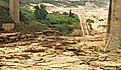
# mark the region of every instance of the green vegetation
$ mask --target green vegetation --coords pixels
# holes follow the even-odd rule
[[[28,7],[29,9],[28,5],[23,4],[20,8],[21,10],[21,12],[26,19],[29,20],[33,20],[34,19],[32,11],[29,10]]]
[[[72,18],[67,15],[62,14],[58,13],[50,13],[52,14],[48,14],[47,19],[39,21],[42,23],[47,24],[53,24],[51,25],[58,24],[72,24],[80,22],[79,21],[78,17],[75,15],[74,14],[74,18]]]
[[[11,17],[7,16],[0,16],[0,22],[9,23],[13,22],[12,23],[14,22]]]
[[[0,9],[0,16],[7,16],[8,14],[8,8],[4,7],[1,6]]]
[[[18,31],[16,32],[20,31],[24,33],[25,31],[25,33],[28,32],[33,32],[33,33],[38,31],[42,31],[47,29],[49,28],[45,25],[38,22],[34,20],[29,21],[31,20],[27,21],[28,24],[22,24],[16,25],[15,29],[12,31]]]
[[[78,22],[79,24],[79,20],[77,16],[78,15],[74,15],[74,17],[73,18],[69,17],[69,15],[62,14],[55,12],[57,13],[54,13],[48,14],[47,19],[39,21],[42,23],[48,25],[48,26],[56,29],[60,31],[59,32],[63,35],[68,35],[72,33],[73,29],[80,28],[77,26],[79,26]]]
[[[108,4],[107,3],[96,1],[92,3],[96,4],[95,5],[100,7],[104,7]]]
[[[70,18],[74,18],[75,17],[74,14],[74,12],[73,14],[71,10],[70,9],[69,16]]]
[[[34,8],[36,9],[34,13],[34,17],[39,20],[43,20],[46,19],[48,13],[45,9],[45,6],[43,5],[39,6],[41,7],[37,6]]]
[[[15,29],[12,31],[21,31],[26,33],[27,32],[33,32],[40,31],[48,29],[48,26],[40,23],[41,22],[38,22],[34,15],[34,13],[27,8],[29,8],[27,4],[23,4],[20,8],[21,9],[20,16],[21,20],[23,24],[16,25]]]
[[[8,5],[7,0],[0,0],[0,7],[8,7]]]
[[[63,12],[65,13],[61,14],[58,12],[49,13],[44,9],[46,9],[44,5],[38,6],[35,7],[36,10],[33,13],[30,9],[29,11],[29,5],[25,3],[22,3],[20,7],[21,11],[20,12],[20,19],[22,22],[22,24],[16,25],[15,29],[13,31],[31,32],[41,31],[47,29],[48,29],[48,27],[55,29],[61,32],[59,33],[63,35],[68,35],[72,33],[73,29],[78,28],[79,24],[78,25],[79,21],[78,16],[71,12],[71,11],[70,9],[70,13]],[[3,22],[13,22],[13,21],[8,14],[8,7],[6,6],[2,6],[1,4],[0,9],[0,21]],[[8,1],[6,0],[7,1],[2,1],[7,4]],[[2,14],[3,13],[5,14]]]
[[[46,9],[45,6],[41,5],[40,7],[38,6],[35,7],[36,10],[34,11],[34,13],[27,9],[27,5],[26,4],[24,8],[22,8],[22,11],[23,13],[26,17],[28,21],[30,21],[30,22],[27,22],[27,24],[29,24],[30,26],[29,27],[31,27],[31,25],[34,25],[35,26],[37,22],[38,24],[41,24],[42,23],[43,25],[50,27],[50,28],[56,29],[56,30],[59,30],[62,35],[68,35],[71,34],[72,31],[73,31],[73,29],[75,29],[76,27],[78,27],[79,24],[78,23],[79,23],[79,19],[78,16],[71,12],[71,10],[70,10],[70,13],[67,13],[65,12],[63,14],[60,14],[59,12],[47,13],[47,11],[45,10]],[[24,29],[24,27],[27,28],[26,25],[23,27],[23,28],[20,29],[18,30],[19,31],[19,30],[23,30]],[[36,23],[33,23],[31,24],[31,21],[33,21],[36,22]],[[38,30],[39,28],[37,25],[38,29],[35,29]],[[41,29],[41,27],[40,28]],[[26,7],[26,8],[25,7]],[[29,29],[29,28],[28,28]],[[31,30],[31,29],[30,29]],[[26,30],[25,31],[26,31]]]
[[[0,3],[0,22],[9,23],[10,22],[14,22],[10,16],[8,14],[8,4],[7,6],[8,2],[7,4],[8,0],[1,0]]]
[[[21,11],[20,12],[20,20],[23,21],[21,22],[25,24],[22,24],[16,25],[15,29],[12,31],[16,31],[29,32],[34,32],[44,30],[49,28],[45,25],[41,24],[41,23],[31,19],[35,18],[33,17],[33,13],[27,9],[29,8],[27,7],[20,7]],[[0,0],[0,22],[5,23],[15,22],[12,20],[12,19],[8,14],[8,2],[7,4],[8,0]]]

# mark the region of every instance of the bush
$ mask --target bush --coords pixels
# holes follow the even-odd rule
[[[0,16],[8,16],[8,8],[6,7],[0,6]]]
[[[34,19],[32,11],[31,11],[26,7],[28,6],[22,6],[21,9],[20,15],[21,14],[23,15],[20,17],[24,17],[28,20],[33,20]]]
[[[77,15],[73,14],[73,17],[71,12],[71,16],[68,15],[70,14],[65,13],[67,14],[62,14],[55,12],[57,13],[53,12],[55,13],[48,14],[47,19],[43,20],[40,20],[40,22],[49,26],[51,26],[51,27],[56,29],[60,31],[59,32],[63,35],[68,35],[72,33],[73,31],[73,29],[77,28],[78,30],[79,26],[79,19]]]
[[[13,23],[14,22],[12,18],[8,16],[0,16],[0,22],[5,23]]]
[[[47,19],[39,21],[42,23],[47,24],[68,24],[79,23],[79,20],[77,16],[75,15],[74,14],[72,19],[72,17],[69,17],[68,13],[67,15],[58,13],[50,13],[52,14],[48,14]]]
[[[43,20],[46,19],[48,13],[45,9],[45,6],[43,5],[42,4],[40,9],[39,6],[36,6],[35,9],[36,9],[34,13],[35,18],[39,20]]]

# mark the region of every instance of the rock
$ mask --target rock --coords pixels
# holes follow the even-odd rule
[[[110,62],[103,61],[105,62],[98,61],[94,61],[89,63],[92,64],[90,65],[101,67],[103,68],[107,67],[120,68],[121,67],[121,63],[117,63],[109,61]]]
[[[2,27],[5,31],[9,32],[15,28],[15,24],[13,23],[4,23],[3,25],[2,23]]]
[[[45,47],[33,46],[29,46],[31,47],[27,47],[24,51],[25,52],[34,52],[32,53],[39,52],[45,52],[47,49]]]
[[[52,39],[48,39],[45,41],[50,42],[56,42],[56,40]]]
[[[47,36],[47,39],[56,39],[56,37],[54,36]]]
[[[4,42],[4,40],[0,38],[0,43]]]
[[[32,43],[31,46],[39,46],[41,44],[39,43]]]
[[[19,39],[23,39],[28,38],[27,36],[22,34],[19,38]]]
[[[8,59],[12,59],[15,58],[11,55],[7,55],[5,54],[1,56],[3,58]]]
[[[56,34],[56,31],[54,30],[44,30],[43,33],[44,35],[51,36]]]
[[[86,63],[83,61],[79,61],[80,66],[81,65]]]
[[[14,66],[25,67],[29,67],[31,66],[19,63],[7,62],[6,61],[6,66]]]
[[[36,62],[35,61],[31,59],[26,59],[28,60],[21,60],[20,63],[24,65],[27,65],[32,66],[36,64]]]
[[[15,37],[10,37],[8,38],[12,41],[10,42],[15,42],[17,38],[17,36],[13,36]]]
[[[47,62],[49,63],[37,63],[36,66],[48,66],[54,64],[51,62]]]
[[[6,66],[6,63],[2,62],[0,62],[0,67],[5,66]]]
[[[36,32],[36,35],[42,35],[44,33],[40,32]]]
[[[79,60],[79,59],[75,57],[65,56],[58,57],[60,56],[56,57],[55,56],[52,60],[53,64],[57,64],[68,63],[74,63],[74,62]]]
[[[54,46],[61,46],[62,44],[58,42],[57,43],[56,42]]]
[[[54,68],[62,68],[67,67],[72,65],[70,63],[66,63],[64,64],[57,64],[49,65],[49,67]]]
[[[76,53],[69,51],[71,52],[63,52],[63,55],[68,56],[74,56],[75,54]]]
[[[35,39],[38,40],[39,42],[47,40],[45,39],[47,38],[43,35],[42,35],[37,38]]]
[[[105,56],[101,55],[103,56],[99,56],[98,60],[101,61],[106,61],[108,57],[109,56]]]
[[[81,30],[79,29],[75,29],[74,31],[73,29],[72,35],[75,36],[82,36]]]
[[[65,45],[72,44],[76,44],[78,42],[74,41],[63,41],[62,44]]]
[[[69,51],[79,51],[79,49],[75,47],[72,46],[64,48]]]
[[[30,58],[31,53],[26,53],[22,52],[24,53],[17,53],[13,54],[13,56],[19,59],[24,59],[22,58],[26,59],[30,59],[31,57]]]
[[[66,46],[54,46],[54,49],[57,49],[64,50]]]
[[[95,61],[99,59],[98,58],[93,56],[79,56],[79,59],[88,63],[91,61]]]
[[[86,56],[87,54],[83,52],[75,52],[76,55],[81,56]]]
[[[26,34],[26,37],[35,37],[35,35],[31,34]]]
[[[85,64],[81,65],[77,65],[71,68],[70,70],[94,70],[94,69],[87,65],[83,65]]]
[[[0,37],[6,36],[13,37],[11,36],[16,36],[20,34],[19,32],[14,32],[16,33],[9,33],[1,34]]]
[[[52,48],[54,47],[50,44],[45,44],[47,45],[42,45],[42,47],[48,48]]]

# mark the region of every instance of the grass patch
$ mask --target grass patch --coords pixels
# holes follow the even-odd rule
[[[16,32],[21,31],[22,32],[26,32],[24,33],[29,32],[33,32],[42,31],[48,29],[48,27],[46,25],[42,24],[39,22],[32,20],[33,21],[29,21],[25,24],[22,24],[16,25],[15,29],[12,31]]]
[[[72,30],[80,28],[79,25],[79,19],[77,15],[74,15],[74,18],[70,18],[67,13],[65,16],[65,14],[55,13],[50,13],[52,14],[48,14],[47,19],[43,20],[40,20],[38,21],[44,24],[45,24],[51,28],[53,28],[59,31],[61,35],[69,35],[74,31]]]
[[[51,25],[56,24],[61,24],[59,25],[64,24],[65,24],[65,25],[77,23],[78,24],[79,23],[79,19],[77,15],[74,15],[74,18],[70,18],[68,15],[67,13],[67,15],[58,13],[50,13],[52,14],[48,14],[47,19],[43,20],[40,20],[41,23],[46,24],[53,24]]]
[[[95,1],[97,2],[94,2],[95,5],[99,7],[106,7],[107,3],[101,2]]]

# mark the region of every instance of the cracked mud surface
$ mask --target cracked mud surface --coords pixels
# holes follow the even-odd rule
[[[6,40],[9,39],[8,41],[4,42],[0,42],[0,66],[1,70],[120,70],[121,68],[121,49],[119,49],[115,51],[110,51],[105,53],[100,51],[101,46],[104,44],[104,37],[98,35],[96,36],[74,37],[58,36],[54,36],[42,35],[40,32],[37,37],[32,34],[24,34],[18,35],[21,33],[10,33],[8,34],[1,34],[1,40],[6,38]],[[7,44],[8,43],[10,44]]]

